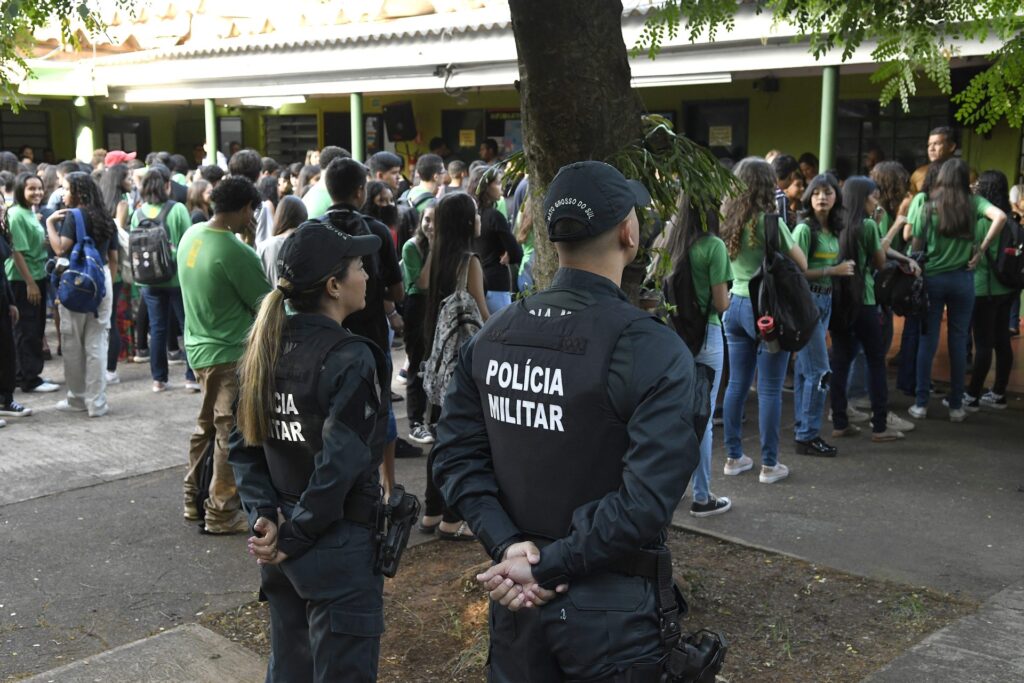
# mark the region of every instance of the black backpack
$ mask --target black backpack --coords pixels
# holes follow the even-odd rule
[[[998,242],[997,255],[993,258],[990,250],[986,252],[985,256],[988,261],[991,272],[1000,283],[1009,288],[1016,290],[1024,289],[1024,230],[1018,222],[1009,217],[1000,235]]]
[[[176,264],[167,221],[168,214],[176,202],[167,200],[155,218],[146,217],[142,212],[141,206],[137,211],[138,223],[129,233],[129,253],[133,278],[137,285],[151,285],[164,283],[170,281],[176,273]]]
[[[875,278],[875,288],[876,300],[878,304],[892,310],[894,314],[906,317],[914,317],[924,314],[928,307],[928,298],[923,277],[904,269],[902,262],[891,258]],[[923,254],[918,253],[918,261],[924,260]]]
[[[858,248],[854,245],[852,254],[844,253],[845,249],[840,249],[840,261],[853,260],[855,263],[855,271],[853,275],[848,277],[832,277],[832,306],[829,327],[830,331],[844,333],[852,327],[858,316],[864,300],[865,280],[867,268],[866,264],[862,267],[856,263]],[[865,229],[862,225],[861,230]]]
[[[797,352],[807,344],[820,318],[820,312],[811,294],[808,283],[799,266],[779,251],[778,214],[765,214],[764,219],[765,253],[762,265],[751,279],[749,285],[750,298],[757,317],[769,316],[773,318],[778,334],[777,338],[780,348],[785,351]]]
[[[694,356],[698,355],[704,344],[707,329],[708,309],[700,307],[693,282],[689,256],[688,252],[676,265],[669,277],[664,281],[663,290],[666,302],[672,306],[668,316],[672,325]]]

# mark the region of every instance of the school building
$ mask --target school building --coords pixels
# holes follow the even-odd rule
[[[353,0],[342,3],[294,0],[285,7],[267,0],[152,2],[134,18],[114,11],[105,18],[111,29],[96,39],[81,34],[82,49],[74,54],[61,49],[56,33],[41,32],[32,65],[36,77],[20,85],[27,107],[15,116],[7,106],[0,109],[0,148],[15,149],[26,143],[60,158],[89,158],[93,147],[140,152],[167,150],[193,160],[195,147],[212,138],[225,155],[232,143],[253,147],[282,162],[302,160],[306,151],[337,143],[363,158],[382,148],[399,152],[411,160],[426,150],[429,139],[441,135],[455,153],[474,160],[480,140],[493,136],[506,151],[521,146],[516,51],[507,2],[491,0]],[[634,83],[649,111],[669,117],[682,132],[732,160],[777,149],[793,154],[831,152],[833,166],[846,174],[861,171],[864,153],[872,147],[912,169],[926,161],[925,141],[930,128],[955,123],[955,104],[923,80],[907,113],[897,103],[881,108],[868,42],[843,64],[835,54],[816,61],[788,26],[776,26],[743,3],[733,31],[691,44],[682,37],[668,41],[655,61],[643,54],[631,59]],[[1021,131],[1002,124],[985,136],[964,129],[960,142],[963,157],[975,170],[1000,169],[1015,183],[1024,163]],[[982,67],[995,44],[963,43],[952,63],[954,92]],[[622,24],[627,48],[636,42],[651,5],[643,0],[626,0]]]

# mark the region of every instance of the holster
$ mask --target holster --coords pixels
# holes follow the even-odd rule
[[[377,520],[378,542],[375,572],[393,578],[397,572],[401,557],[407,545],[412,527],[419,517],[421,508],[419,500],[415,495],[407,493],[403,486],[397,485],[392,488],[388,502],[379,507],[380,513]]]

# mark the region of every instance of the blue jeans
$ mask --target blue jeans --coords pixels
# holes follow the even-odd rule
[[[781,391],[790,356],[789,352],[769,352],[758,340],[752,304],[748,297],[733,295],[723,323],[728,345],[730,376],[725,396],[723,415],[726,450],[729,458],[742,457],[742,421],[744,406],[756,368],[760,436],[761,440],[761,459],[763,466],[777,465],[781,414]]]
[[[904,318],[904,322],[902,334],[896,385],[898,390],[909,396],[916,396],[916,368],[918,349],[920,342],[922,320],[920,316],[909,316]],[[930,377],[929,379],[929,391],[930,389]]]
[[[927,406],[930,394],[930,379],[933,361],[938,345],[944,307],[947,311],[947,341],[949,357],[951,390],[948,400],[951,409],[961,409],[965,383],[967,337],[975,299],[973,273],[965,270],[959,270],[925,277],[929,301],[927,316],[927,329],[921,334],[917,359],[916,406],[921,407]]]
[[[174,315],[181,329],[185,330],[185,316],[181,292],[180,288],[144,286],[141,291],[148,312],[150,331],[150,363],[152,380],[159,382],[168,382],[167,338],[170,316]],[[186,357],[186,379],[192,382],[195,378]],[[186,353],[182,348],[183,357]]]
[[[795,439],[799,441],[810,441],[819,436],[825,403],[828,394],[831,377],[831,371],[826,340],[831,311],[832,299],[831,294],[812,293],[820,313],[819,322],[806,346],[797,353],[794,368],[794,395]]]
[[[717,325],[707,324],[704,346],[694,360],[713,369],[715,374],[710,396],[710,414],[714,413],[717,394],[721,377],[724,352],[724,341],[721,327]],[[709,419],[700,443],[700,461],[692,476],[692,490],[694,503],[705,503],[709,500],[712,452],[713,430],[713,421]]]
[[[493,315],[505,307],[511,305],[511,293],[507,291],[487,291],[485,295],[486,303],[489,311],[489,315]]]

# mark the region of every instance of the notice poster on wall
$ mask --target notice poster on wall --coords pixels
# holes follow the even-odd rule
[[[461,148],[472,148],[476,146],[476,129],[459,129],[459,141],[458,146]]]
[[[709,126],[709,138],[708,147],[731,147],[733,143],[733,133],[732,126],[722,125],[720,126]]]
[[[505,134],[499,143],[501,156],[506,156],[522,149],[523,144],[522,133],[522,122],[518,119],[505,121]]]

